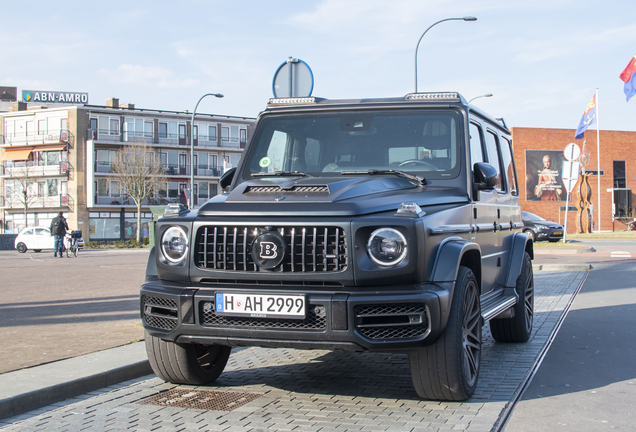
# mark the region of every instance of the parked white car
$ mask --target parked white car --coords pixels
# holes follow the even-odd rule
[[[52,236],[48,227],[29,227],[23,229],[18,235],[15,240],[15,247],[20,253],[24,253],[28,250],[32,250],[35,252],[40,252],[45,249],[54,250],[54,237]]]

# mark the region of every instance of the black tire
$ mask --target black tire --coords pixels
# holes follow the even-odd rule
[[[25,253],[27,250],[27,248],[25,244],[21,242],[16,245],[16,249],[17,249],[19,253]]]
[[[33,251],[36,253],[40,253],[41,251],[41,249],[34,249]]]
[[[482,322],[480,306],[480,290],[472,270],[462,266],[459,270],[447,325],[443,335],[432,345],[418,348],[416,352],[409,354],[409,362],[412,381],[417,394],[424,399],[447,401],[462,401],[471,397],[474,393],[478,380],[481,352],[481,338]]]
[[[513,318],[499,319],[494,319],[490,321],[490,327],[493,338],[499,342],[525,342],[529,340],[532,331],[534,311],[534,286],[532,264],[529,254],[525,251],[523,260],[521,272],[516,282],[516,291],[520,299],[514,307],[515,316]]]
[[[73,245],[72,248],[72,252],[75,258],[76,256],[77,258],[78,249],[79,248],[75,245]]]
[[[145,345],[150,364],[155,374],[165,381],[176,384],[201,385],[212,382],[218,378],[225,368],[230,355],[231,347],[218,345],[180,344],[168,341],[152,336],[145,332]]]

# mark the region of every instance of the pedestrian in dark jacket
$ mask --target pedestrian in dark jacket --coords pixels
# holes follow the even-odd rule
[[[50,227],[51,235],[55,236],[54,237],[54,257],[57,257],[59,251],[59,257],[62,258],[64,236],[69,228],[66,220],[63,216],[63,214],[60,210],[57,217],[52,220]]]

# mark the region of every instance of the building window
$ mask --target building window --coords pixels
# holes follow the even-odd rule
[[[100,196],[109,196],[109,183],[108,179],[97,179],[97,195]]]
[[[47,182],[48,196],[57,196],[59,195],[58,188],[58,179],[47,179]]]
[[[241,144],[245,144],[246,142],[246,133],[247,133],[246,129],[240,129],[240,142]]]
[[[45,135],[47,131],[46,130],[46,121],[45,119],[42,119],[38,120],[38,135]]]
[[[119,130],[119,119],[112,119],[111,117],[110,122],[110,134],[113,135],[118,135],[120,131]]]
[[[626,181],[626,165],[625,161],[613,161],[613,176],[614,174],[613,180],[614,188],[627,188]]]
[[[159,123],[159,129],[158,134],[159,132],[159,138],[167,138],[168,134],[168,127],[167,123]]]
[[[229,132],[230,132],[229,128],[227,127],[222,127],[222,141],[227,142],[230,140]]]
[[[217,141],[217,130],[216,126],[214,126],[210,125],[208,129],[209,137],[209,141]]]
[[[238,142],[239,140],[239,127],[237,126],[231,126],[230,129],[230,141],[233,142]]]
[[[144,121],[144,137],[151,138],[153,137],[153,122],[146,121],[145,123]]]

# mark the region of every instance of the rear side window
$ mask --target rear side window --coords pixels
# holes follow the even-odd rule
[[[516,179],[515,170],[512,157],[512,153],[511,142],[505,137],[501,137],[500,146],[501,149],[503,166],[506,178],[512,195],[518,195],[518,188]]]
[[[497,188],[500,192],[505,190],[501,173],[501,163],[499,154],[498,149],[498,140],[496,134],[490,131],[487,131],[485,136],[486,142],[486,146],[488,158],[488,163],[492,165],[496,170],[499,175],[499,179],[498,181]]]
[[[474,123],[470,123],[469,131],[470,135],[470,141],[471,163],[471,171],[475,163],[480,162],[484,162],[482,140],[481,127]]]

